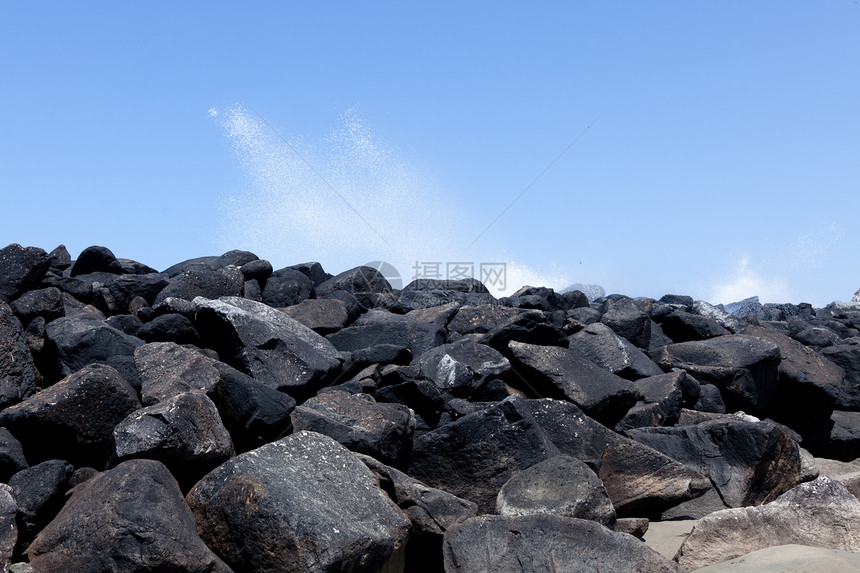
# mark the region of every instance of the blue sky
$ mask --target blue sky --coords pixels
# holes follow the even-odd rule
[[[372,260],[391,261],[407,281],[431,262],[507,262],[508,291],[523,284],[599,283],[609,292],[658,297],[670,291],[720,303],[758,294],[765,301],[824,303],[848,299],[860,285],[860,230],[860,5],[855,1],[781,2],[441,3],[252,3],[1,3],[0,48],[2,131],[0,142],[0,179],[4,205],[0,241],[52,248],[64,242],[74,256],[92,243],[158,268],[192,257],[242,247],[281,266],[317,259],[333,274]]]

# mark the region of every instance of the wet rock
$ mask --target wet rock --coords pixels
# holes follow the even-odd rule
[[[36,571],[64,571],[70,573],[100,571],[122,571],[155,572],[159,571],[225,573],[231,571],[201,540],[197,533],[194,518],[185,503],[177,483],[163,464],[149,460],[132,460],[97,475],[75,488],[69,500],[56,518],[43,529],[28,549],[29,562]]]
[[[187,500],[196,518],[204,541],[236,571],[283,572],[286,563],[295,571],[394,571],[403,569],[404,550],[411,522],[377,486],[374,476],[361,460],[331,438],[310,432],[300,432],[231,459],[203,478],[188,494]]]

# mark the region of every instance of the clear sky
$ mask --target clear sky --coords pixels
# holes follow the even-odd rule
[[[390,261],[407,281],[437,264],[506,262],[508,290],[527,284],[562,287],[575,282],[602,284],[608,292],[657,297],[670,292],[723,303],[758,294],[764,301],[825,303],[849,299],[860,283],[860,5],[854,1],[771,1],[752,2],[655,1],[500,3],[257,2],[246,5],[221,2],[0,2],[0,187],[3,207],[0,240],[51,249],[63,242],[74,256],[92,243],[160,269],[184,259],[242,247],[280,266],[318,259],[332,274],[374,260]]]

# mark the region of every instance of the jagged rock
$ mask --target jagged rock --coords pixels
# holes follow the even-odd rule
[[[663,319],[660,324],[662,331],[676,343],[690,341],[703,340],[730,333],[712,318],[691,313],[681,310],[675,310]]]
[[[464,334],[483,334],[498,327],[510,319],[524,314],[524,310],[492,304],[484,304],[475,306],[462,305],[448,324],[449,331]]]
[[[700,395],[699,399],[693,407],[694,410],[712,413],[726,413],[727,410],[718,387],[712,384],[700,384]]]
[[[133,411],[140,408],[136,392],[114,368],[105,365],[95,364],[85,367],[76,373],[23,401],[0,412],[0,426],[5,426],[20,440],[30,462],[52,459],[64,458],[77,465],[103,465],[107,458],[108,446],[113,427]]]
[[[520,309],[519,313],[513,315],[494,326],[481,337],[477,341],[495,348],[503,353],[507,350],[509,342],[514,341],[531,344],[544,345],[567,346],[568,342],[561,328],[562,324],[554,324],[549,314],[535,310]]]
[[[72,260],[69,252],[64,244],[61,244],[49,253],[50,263],[51,268],[60,270],[64,270],[71,266]]]
[[[648,315],[630,299],[625,297],[614,301],[610,300],[600,321],[610,327],[615,333],[624,338],[639,348],[648,348],[651,334],[651,321]]]
[[[860,346],[849,344],[839,344],[822,349],[821,356],[840,367],[845,375],[839,388],[835,389],[836,399],[835,409],[844,410],[860,410]],[[828,387],[833,389],[832,384]]]
[[[746,422],[738,420],[716,420],[688,426],[634,429],[627,432],[630,437],[657,450],[682,463],[687,467],[709,478],[725,503],[730,507],[765,504],[801,482],[801,458],[798,445],[783,427],[769,422]]]
[[[291,265],[290,268],[300,271],[311,279],[315,286],[317,286],[330,279],[334,278],[331,274],[327,273],[319,262],[309,262]]]
[[[474,394],[492,378],[506,377],[510,371],[510,362],[496,350],[468,339],[438,346],[422,354],[414,363],[418,367],[420,376],[431,381],[441,390],[453,396],[468,398]]]
[[[16,299],[23,293],[39,283],[45,276],[50,266],[50,259],[48,254],[42,249],[34,247],[23,247],[14,243],[0,249],[0,302],[7,303]]]
[[[489,292],[484,284],[475,279],[450,280],[418,279],[406,285],[399,293],[399,297],[402,302],[413,309],[429,308],[453,302],[463,305],[482,305],[495,303],[496,299]]]
[[[121,331],[130,336],[137,336],[138,333],[143,326],[142,321],[137,316],[130,314],[113,315],[105,320],[105,324],[111,327]]]
[[[459,302],[452,302],[436,306],[412,310],[406,313],[407,317],[424,322],[433,323],[442,326],[447,326],[462,306]]]
[[[557,455],[514,474],[500,489],[496,502],[496,514],[510,516],[543,514],[573,517],[595,521],[611,529],[615,526],[616,513],[602,483],[594,471],[583,462],[573,457],[565,455]]]
[[[518,308],[522,308],[535,309],[550,312],[559,310],[566,311],[569,307],[568,300],[563,295],[555,293],[553,289],[545,287],[538,287],[524,286],[509,297],[505,297],[502,302]]]
[[[341,273],[317,285],[315,289],[317,298],[330,298],[339,291],[344,292],[352,296],[361,309],[368,309],[376,307],[380,301],[385,301],[384,306],[390,306],[395,301],[390,284],[384,276],[377,269],[367,266],[360,266]]]
[[[187,500],[196,518],[204,541],[237,571],[274,572],[287,570],[312,572],[361,570],[366,571],[397,571],[403,568],[404,553],[410,522],[377,486],[373,475],[361,460],[331,438],[310,432],[300,432],[231,459],[203,478],[188,494]]]
[[[559,453],[532,417],[522,415],[512,402],[504,401],[492,407],[472,413],[415,439],[407,474],[431,486],[447,491],[476,503],[481,513],[493,512],[499,490],[513,474]]]
[[[314,291],[314,283],[308,276],[297,270],[287,267],[276,271],[267,279],[262,292],[262,302],[274,307],[288,307],[299,303],[311,297]]]
[[[765,412],[770,406],[778,388],[778,365],[780,361],[780,350],[775,344],[756,337],[741,335],[726,335],[707,340],[678,343],[661,348],[654,360],[664,369],[679,368],[686,371],[702,382],[715,384],[720,390],[729,410],[742,410],[755,413]]]
[[[178,344],[199,344],[199,336],[191,321],[181,314],[165,314],[156,317],[151,321],[142,326],[139,330],[137,336],[141,339],[147,342],[174,342]]]
[[[198,305],[197,328],[205,344],[215,349],[223,361],[248,374],[266,385],[297,397],[312,395],[340,365],[341,360],[335,347],[328,341],[310,329],[281,312],[261,303],[234,297],[226,297],[216,301],[198,298],[194,302]]]
[[[414,358],[420,356],[425,352],[445,342],[446,335],[444,327],[429,323],[419,321],[383,310],[372,310],[361,316],[354,324],[326,337],[338,350],[349,352],[381,344],[392,344],[409,348]]]
[[[214,403],[201,392],[186,392],[166,399],[154,405],[133,412],[113,428],[112,441],[112,459],[119,461],[135,458],[143,458],[161,461],[169,468],[180,484],[189,487],[209,471],[234,454],[231,437],[224,426]]]
[[[177,483],[163,464],[149,460],[132,460],[97,475],[75,488],[69,500],[56,518],[43,529],[28,549],[29,562],[36,571],[56,571],[88,573],[93,571],[186,572],[228,573],[230,569],[203,543],[197,533],[194,519],[183,499]]]
[[[817,456],[830,458],[843,461],[851,461],[860,457],[860,412],[838,411],[832,413],[830,419],[803,433],[803,441],[804,447]]]
[[[20,320],[22,324],[28,324],[35,318],[41,316],[47,323],[64,315],[64,308],[62,296],[62,291],[55,287],[47,287],[26,292],[17,299],[12,302],[10,306],[13,312]]]
[[[839,344],[841,343],[842,339],[837,333],[830,329],[825,327],[810,327],[802,330],[793,335],[793,338],[804,345],[819,349]]]
[[[722,327],[733,333],[741,333],[746,324],[743,320],[725,310],[704,301],[696,301],[689,306],[689,311],[695,314],[714,320]]]
[[[586,414],[612,428],[637,401],[638,394],[631,383],[581,357],[575,351],[561,347],[532,345],[513,341],[508,345],[513,366],[525,377],[527,382],[539,396],[555,397],[567,399],[579,406]]]
[[[860,502],[837,481],[824,477],[798,486],[782,495],[774,501],[761,506],[730,509],[714,513],[700,520],[679,549],[676,559],[681,566],[690,570],[731,559],[770,546],[793,544],[844,550],[860,554]]]
[[[399,404],[378,403],[369,395],[333,391],[320,394],[308,400],[294,410],[292,414],[294,431],[308,430],[329,436],[353,451],[370,455],[384,462],[395,463],[401,460],[409,452],[416,423],[414,415],[409,408]]]
[[[0,483],[8,483],[8,479],[14,474],[30,466],[29,465],[24,455],[21,443],[5,428],[0,427]]]
[[[614,532],[596,522],[574,518],[545,515],[533,515],[516,517],[483,515],[468,520],[451,528],[445,533],[443,548],[446,573],[482,571],[492,571],[500,573],[534,573],[554,571],[567,571],[573,573],[597,573],[603,571],[618,573],[682,573],[677,564],[664,557],[630,535]]]
[[[134,361],[141,380],[141,401],[148,406],[188,391],[199,391],[208,394],[212,393],[221,379],[221,375],[211,360],[196,350],[180,346],[173,342],[155,342],[139,346],[134,353]]]
[[[133,357],[136,348],[145,344],[142,340],[124,333],[98,320],[66,316],[46,324],[46,334],[48,339],[56,348],[61,374],[67,376],[90,364],[106,364],[117,370],[127,382],[136,388],[141,387]]]
[[[23,553],[36,534],[55,517],[63,505],[69,480],[74,470],[73,466],[63,460],[49,460],[21,471],[12,476],[8,481],[18,507],[18,539],[16,553]]]
[[[405,571],[442,571],[442,542],[444,532],[449,528],[477,514],[476,504],[441,490],[430,487],[400,471],[385,465],[369,456],[359,454],[358,456],[373,473],[381,488],[411,521],[411,529],[406,550]]]
[[[336,332],[346,326],[349,318],[345,305],[340,299],[308,299],[294,305],[280,309],[286,314],[321,335],[325,335]]]
[[[0,482],[0,571],[7,572],[9,569],[18,537],[18,529],[16,517],[18,509],[11,487],[5,483]]]
[[[14,315],[9,306],[4,302],[0,301],[0,410],[11,405],[18,403],[36,392],[37,375],[32,355],[28,346],[21,323]]]
[[[134,300],[139,297],[144,300],[147,304],[152,305],[158,295],[169,283],[168,277],[164,274],[124,275],[117,275],[106,273],[94,273],[79,276],[79,280],[85,280],[91,285],[92,299],[93,304],[103,312],[108,315],[129,313]]]
[[[683,405],[694,405],[699,398],[700,390],[698,382],[684,371],[681,370],[640,379],[635,382],[635,388],[643,396],[643,402],[634,406],[618,424],[616,428],[620,430],[649,426],[671,426],[676,424]]]
[[[659,366],[631,343],[618,335],[610,328],[602,323],[593,323],[569,338],[569,347],[585,358],[623,378],[634,380],[664,373]]]
[[[171,278],[169,284],[161,290],[155,298],[154,304],[158,304],[169,297],[173,297],[192,301],[199,296],[211,299],[216,299],[220,297],[241,297],[243,293],[244,277],[237,267],[226,267],[218,270],[199,268],[187,271]]]

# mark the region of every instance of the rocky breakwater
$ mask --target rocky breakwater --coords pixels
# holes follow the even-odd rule
[[[397,291],[373,268],[358,267],[332,277],[316,262],[277,269],[248,251],[187,260],[160,272],[96,245],[72,258],[63,246],[51,252],[12,244],[0,252],[0,571],[152,571],[564,571],[665,572],[692,570],[781,545],[860,553],[860,418],[860,304],[836,303],[826,306],[745,304],[742,317],[689,297],[668,295],[659,300],[610,295],[592,300],[581,292],[528,287],[498,300],[479,281],[416,281]],[[650,523],[683,518],[701,519],[679,551],[662,555],[640,540]]]

